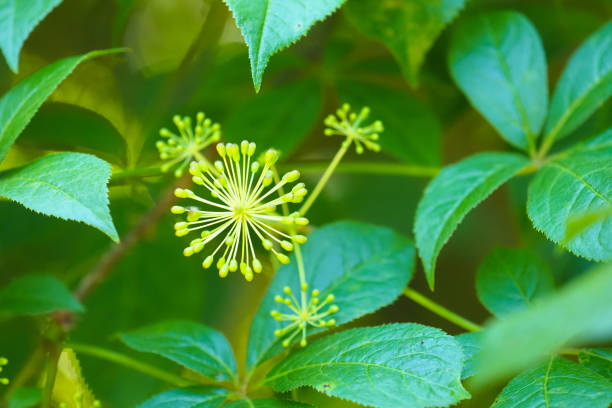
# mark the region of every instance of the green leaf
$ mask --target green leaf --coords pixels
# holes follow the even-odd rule
[[[456,339],[460,344],[462,348],[464,356],[463,367],[461,377],[461,381],[475,375],[477,366],[476,356],[480,351],[480,344],[482,333],[480,332],[468,332],[455,336]]]
[[[395,408],[399,406],[409,406],[414,408],[451,405],[470,397],[460,383],[463,355],[460,344],[452,337],[437,329],[412,323],[353,329],[338,333],[319,340],[305,348],[294,352],[272,369],[265,379],[265,383],[271,385],[276,391],[284,392],[303,386],[311,386],[323,393],[367,405],[383,408]]]
[[[400,294],[411,278],[414,270],[414,248],[410,241],[389,229],[366,224],[345,221],[331,224],[316,230],[308,236],[308,241],[301,249],[305,263],[305,277],[311,289],[319,289],[321,299],[332,293],[335,297],[334,303],[340,309],[334,316],[337,325],[345,323],[372,312],[393,302]],[[289,286],[294,293],[300,293],[300,284],[297,262],[293,256],[291,263],[279,268],[262,301],[252,322],[248,346],[247,363],[248,369],[252,369],[257,365],[283,351],[281,340],[274,335],[274,331],[284,326],[269,315],[272,310],[282,310],[273,297],[283,293],[284,286]],[[308,334],[316,333],[319,329],[309,327]]]
[[[215,408],[220,406],[226,398],[228,393],[225,389],[206,386],[193,387],[169,390],[155,396],[138,406],[138,408]]]
[[[440,146],[441,126],[438,119],[429,107],[408,93],[386,87],[360,82],[341,81],[338,85],[339,96],[343,102],[348,102],[357,110],[364,106],[369,106],[371,110],[370,118],[383,121],[384,130],[381,134],[379,142],[383,151],[409,163],[415,163],[436,166],[440,164]]]
[[[488,119],[506,141],[514,146],[526,150],[535,148],[535,142],[546,117],[548,100],[547,77],[547,69],[545,55],[540,37],[530,21],[521,14],[513,11],[504,11],[482,14],[462,22],[454,36],[449,53],[449,62],[452,75],[454,79],[476,109]]]
[[[8,64],[12,71],[16,73],[18,69],[19,54],[24,42],[37,24],[59,4],[63,0],[41,0],[33,2],[26,2],[18,0],[6,0],[0,6],[0,32],[2,32],[2,36],[0,36],[0,46]]]
[[[552,142],[565,136],[575,129],[589,117],[612,93],[612,20],[590,36],[573,55],[559,80],[554,93],[546,123],[545,140]]]
[[[35,406],[40,403],[42,396],[42,390],[37,387],[23,387],[15,390],[11,395],[9,404],[7,408],[31,408]]]
[[[544,407],[574,407],[607,408],[612,401],[612,385],[599,375],[573,362],[560,358],[555,358],[532,369],[525,371],[512,380],[500,393],[491,408],[521,408]]]
[[[593,348],[591,349],[586,349],[580,350],[578,357],[581,364],[605,377],[607,379],[612,382],[612,348]]]
[[[610,293],[612,293],[612,264],[601,266],[585,273],[561,289],[556,293],[545,298],[540,299],[527,309],[505,316],[503,320],[494,321],[484,330],[477,377],[482,382],[491,382],[506,375],[515,373],[554,353],[563,347],[608,339],[612,334],[612,309],[610,305]]]
[[[204,375],[211,377],[219,381],[232,379],[236,377],[236,364],[230,344],[220,332],[200,324],[186,321],[166,321],[142,328],[138,330],[122,334],[120,339],[128,346],[139,351],[157,354]]]
[[[223,124],[224,135],[227,140],[238,143],[245,139],[256,142],[261,150],[271,148],[279,149],[285,156],[291,153],[305,137],[316,122],[320,112],[322,100],[320,85],[313,81],[307,80],[288,85],[262,93],[242,104],[232,111]]]
[[[46,150],[65,151],[73,151],[93,154],[111,163],[125,166],[127,161],[127,149],[125,141],[109,121],[95,112],[73,105],[58,103],[45,103],[24,130],[16,143],[21,146]]]
[[[225,405],[224,404],[224,408],[308,408],[313,406],[304,404],[292,401],[285,400],[271,399],[255,399],[253,400],[239,400],[231,402]]]
[[[480,153],[467,158],[458,163],[445,167],[431,182],[426,189],[418,205],[416,215],[414,228],[417,247],[424,266],[425,272],[430,288],[434,288],[435,268],[435,262],[440,251],[467,213],[501,185],[514,176],[517,172],[528,164],[528,159],[518,154],[502,153]]]
[[[108,191],[106,185],[110,177],[110,166],[105,162],[92,155],[77,153],[58,153],[40,158],[21,167],[0,173],[0,195],[15,201],[34,211],[68,220],[80,221],[96,228],[107,234],[115,242],[120,241],[113,223],[108,206]]]
[[[598,261],[612,259],[612,213],[598,220],[566,241],[566,226],[569,221],[586,213],[604,211],[612,204],[612,128],[592,140],[546,162],[529,185],[527,207],[528,214],[535,228],[542,232],[552,241],[566,247],[574,254]]]
[[[259,91],[262,80],[262,76],[271,55],[292,44],[305,34],[315,22],[322,20],[341,6],[344,0],[312,0],[305,2],[298,0],[224,0],[233,13],[237,25],[241,30],[249,49],[249,56],[251,63],[251,70],[255,90]]]
[[[345,10],[353,24],[367,35],[383,42],[389,49],[399,64],[405,76],[413,86],[418,85],[418,74],[427,53],[445,26],[454,19],[465,4],[467,0],[403,0],[387,2],[376,0],[349,1]]]
[[[52,276],[48,275],[31,274],[14,280],[10,283],[0,290],[0,314],[19,315],[33,315],[44,314],[59,310],[67,310],[75,312],[83,312],[84,308],[74,297],[63,282]]]
[[[90,58],[116,52],[120,50],[107,50],[103,51],[95,51],[82,55],[65,58],[48,65],[22,81],[0,98],[0,163],[5,156],[8,150],[45,100],[70,73],[82,62]]]
[[[537,298],[550,293],[554,290],[554,283],[552,275],[546,263],[530,251],[522,249],[499,248],[491,251],[487,256],[478,269],[476,284],[478,297],[482,304],[496,316],[502,316],[515,311],[527,308]]]

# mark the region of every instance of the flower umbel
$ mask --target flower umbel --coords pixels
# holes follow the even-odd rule
[[[336,111],[336,115],[331,115],[327,116],[324,122],[327,127],[324,132],[326,136],[337,135],[346,136],[347,140],[343,143],[349,144],[354,141],[357,154],[363,153],[364,147],[375,152],[380,151],[380,146],[377,142],[379,138],[379,133],[384,130],[382,122],[378,120],[366,126],[362,123],[368,118],[370,111],[369,107],[363,107],[359,114],[350,111],[350,104],[344,103],[341,108]]]
[[[4,365],[5,367],[8,363],[8,360],[4,357],[0,357],[0,373],[2,372]],[[2,377],[4,378],[0,378],[0,384],[4,385],[8,385],[9,384],[9,380],[10,379]]]
[[[184,249],[184,256],[190,256],[201,251],[214,240],[220,241],[218,245],[203,261],[203,268],[210,268],[219,252],[221,254],[216,263],[221,278],[226,277],[229,272],[241,271],[247,281],[253,280],[253,272],[258,273],[262,272],[262,265],[255,255],[254,241],[258,239],[265,250],[272,252],[281,263],[289,263],[289,257],[281,251],[292,251],[295,243],[300,244],[306,242],[306,237],[299,234],[286,233],[281,230],[288,226],[308,224],[308,220],[296,212],[288,216],[278,215],[275,211],[277,206],[286,203],[298,203],[302,201],[307,192],[303,183],[295,184],[288,193],[280,194],[283,186],[297,181],[300,175],[298,171],[294,170],[284,174],[280,182],[273,185],[274,173],[272,169],[279,157],[277,151],[269,150],[265,153],[263,169],[259,161],[252,159],[256,149],[256,144],[244,141],[239,145],[229,143],[216,145],[221,160],[214,162],[215,173],[204,161],[192,162],[190,166],[193,182],[206,188],[210,193],[211,199],[202,198],[189,189],[175,189],[175,195],[180,198],[189,198],[204,204],[206,208],[174,206],[171,210],[174,214],[186,214],[186,221],[175,223],[176,236],[183,236],[192,231],[201,231],[200,238],[193,239],[189,246]]]
[[[200,151],[211,144],[219,141],[221,136],[220,125],[217,123],[212,123],[211,119],[205,117],[204,113],[200,112],[196,114],[196,123],[195,130],[192,126],[192,122],[190,117],[181,117],[177,115],[173,116],[173,121],[179,131],[178,135],[163,127],[159,133],[167,141],[161,140],[157,141],[156,146],[159,151],[161,160],[169,160],[162,165],[161,169],[164,173],[174,166],[179,164],[175,171],[175,176],[180,177],[190,161],[201,158]]]
[[[321,303],[319,297],[319,290],[315,289],[311,292],[311,296],[308,302],[304,302],[300,303],[294,295],[290,287],[285,286],[283,290],[287,297],[284,297],[279,295],[275,296],[275,301],[285,305],[293,312],[288,314],[273,310],[270,313],[273,318],[278,321],[286,321],[290,323],[274,332],[276,337],[283,337],[289,333],[292,333],[282,341],[283,347],[288,347],[296,336],[301,333],[300,345],[304,348],[307,344],[307,333],[308,325],[319,328],[335,326],[335,319],[324,320],[331,314],[337,313],[339,309],[337,305],[330,305],[325,311],[321,311],[325,306],[334,301],[334,297],[331,293]],[[302,298],[305,299],[308,286],[305,282],[301,287],[302,294]]]

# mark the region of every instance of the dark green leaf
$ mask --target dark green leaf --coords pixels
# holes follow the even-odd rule
[[[176,389],[169,390],[155,396],[138,406],[138,408],[215,408],[220,406],[226,398],[228,393],[225,389],[205,386]]]
[[[167,321],[142,328],[138,330],[122,334],[121,339],[128,346],[139,351],[157,354],[202,374],[221,381],[235,378],[236,364],[230,344],[220,332],[200,324],[186,321]]]
[[[366,224],[351,222],[338,222],[316,230],[309,236],[308,242],[301,248],[305,264],[305,277],[311,288],[319,290],[321,299],[332,293],[335,297],[334,303],[340,310],[333,316],[337,324],[342,324],[372,312],[391,303],[397,298],[412,276],[414,267],[414,248],[410,241],[388,229]],[[248,349],[247,365],[250,370],[257,365],[283,351],[281,340],[274,336],[274,331],[284,326],[269,315],[272,310],[282,310],[281,305],[274,301],[274,296],[282,294],[284,286],[288,286],[296,293],[300,293],[300,284],[297,263],[293,258],[291,263],[279,269],[258,309],[251,326]],[[311,327],[308,333],[314,333],[318,330]]]
[[[256,91],[260,89],[262,76],[271,55],[292,44],[305,34],[315,22],[322,20],[343,4],[344,0],[312,0],[305,2],[298,0],[224,0],[231,10],[249,48],[249,53],[253,81]]]
[[[63,0],[39,0],[34,2],[14,0],[8,0],[1,3],[0,8],[0,31],[2,34],[0,37],[0,47],[6,59],[7,63],[13,72],[17,72],[18,68],[19,54],[24,42],[37,24]]]
[[[441,126],[436,116],[429,107],[407,93],[377,85],[373,85],[361,82],[348,82],[344,81],[339,83],[338,90],[342,101],[350,103],[356,110],[368,105],[371,109],[370,118],[383,121],[384,130],[381,134],[379,143],[384,151],[406,162],[437,166],[440,162],[440,142]]]
[[[223,124],[224,133],[227,140],[238,143],[244,139],[258,143],[258,149],[276,148],[286,155],[294,150],[315,124],[321,109],[321,94],[320,87],[315,81],[303,81],[265,92],[248,101],[232,111]]]
[[[574,254],[598,261],[612,259],[612,213],[600,219],[581,231],[568,241],[566,239],[566,226],[569,220],[584,214],[600,210],[604,211],[612,205],[612,128],[587,143],[548,161],[538,173],[529,186],[527,210],[535,228],[543,232],[549,239],[566,247]]]
[[[593,348],[591,349],[586,349],[580,350],[578,357],[581,364],[598,373],[607,379],[612,382],[612,348]]]
[[[37,387],[22,387],[24,388],[19,388],[12,393],[9,404],[8,408],[31,408],[35,406],[40,403],[42,396],[42,390]]]
[[[474,107],[485,116],[509,143],[524,150],[535,148],[535,142],[546,117],[548,100],[546,60],[541,40],[535,28],[521,13],[505,11],[483,14],[467,20],[462,23],[455,34],[450,50],[449,61],[452,74],[459,87],[463,90]]]
[[[553,96],[546,124],[545,140],[552,142],[567,135],[587,119],[612,93],[612,20],[590,36],[573,55],[559,80]]]
[[[437,329],[416,324],[408,323],[353,329],[338,333],[319,340],[305,348],[295,352],[275,366],[266,377],[266,383],[274,387],[277,391],[284,392],[303,386],[311,386],[321,392],[363,404],[383,408],[395,408],[399,406],[409,406],[414,408],[451,405],[470,397],[460,383],[463,355],[460,344],[452,337]]]
[[[118,50],[108,50],[104,51],[95,51],[82,55],[65,58],[48,65],[22,81],[0,98],[0,160],[1,162],[10,147],[29,122],[41,105],[63,80],[82,62],[90,58],[115,52]]]
[[[400,65],[405,76],[414,87],[418,84],[418,74],[427,53],[445,26],[455,18],[466,2],[466,0],[445,0],[441,1],[421,0],[403,0],[388,2],[376,0],[360,0],[348,2],[346,11],[350,19],[356,27],[367,35],[384,42]]]
[[[65,219],[79,221],[95,227],[105,233],[113,240],[118,242],[119,238],[113,223],[108,206],[108,194],[107,183],[110,177],[110,166],[105,162],[92,155],[77,153],[57,153],[36,160],[22,167],[0,173],[0,195],[15,201],[32,210],[45,214]]]
[[[253,400],[240,400],[231,402],[224,406],[224,408],[308,408],[313,406],[304,404],[286,400],[270,399],[255,399]]]
[[[507,385],[496,399],[491,408],[523,408],[546,407],[574,407],[607,408],[612,401],[612,385],[599,375],[577,364],[561,358],[556,358],[520,374]]]
[[[509,313],[526,308],[537,298],[548,294],[554,290],[554,283],[552,275],[546,263],[530,251],[519,249],[499,248],[491,251],[479,267],[476,282],[478,296],[482,304],[496,316],[502,316]]]
[[[108,120],[94,112],[72,105],[57,103],[47,103],[42,107],[22,133],[17,142],[19,146],[48,150],[63,151],[74,151],[94,154],[107,161],[122,166],[126,165],[126,142]]]
[[[467,332],[459,335],[455,337],[460,344],[462,348],[464,356],[463,367],[461,376],[461,380],[471,377],[476,374],[477,363],[476,362],[476,356],[480,349],[480,344],[482,333],[480,332]]]
[[[483,200],[496,189],[512,177],[522,168],[528,164],[527,158],[516,154],[504,153],[481,153],[465,159],[458,163],[445,167],[431,182],[426,189],[417,209],[414,228],[417,247],[424,266],[425,272],[430,288],[434,288],[435,268],[435,263],[440,250],[450,237],[458,225],[469,211]]]
[[[587,272],[554,294],[536,301],[532,307],[506,316],[501,320],[492,322],[484,331],[477,378],[482,382],[494,381],[500,377],[517,372],[535,363],[565,346],[611,338],[612,332],[612,309],[610,305],[610,293],[612,293],[612,265],[605,265]]]
[[[35,315],[49,313],[58,310],[67,310],[75,312],[83,312],[84,308],[74,297],[70,291],[66,288],[65,284],[53,276],[47,275],[27,275],[13,281],[0,290],[0,314],[19,315]]]

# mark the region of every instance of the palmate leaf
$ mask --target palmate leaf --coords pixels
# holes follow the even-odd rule
[[[445,26],[454,19],[465,4],[467,0],[407,0],[391,1],[369,0],[348,1],[345,11],[356,28],[368,35],[381,41],[390,49],[410,84],[414,86],[418,85],[418,74],[427,53]]]
[[[476,282],[478,296],[482,304],[496,316],[501,316],[519,310],[527,308],[537,298],[550,293],[554,290],[554,283],[552,275],[547,265],[541,259],[531,252],[523,249],[498,248],[491,251],[479,267]]]
[[[612,348],[591,348],[589,349],[584,349],[580,350],[578,357],[581,364],[605,377],[608,381],[612,382]]]
[[[612,20],[590,36],[573,55],[559,80],[552,98],[550,109],[546,123],[545,138],[550,143],[567,135],[587,119],[612,93]]]
[[[67,310],[75,312],[83,312],[84,308],[74,297],[63,282],[50,275],[44,275],[32,274],[16,279],[4,287],[0,291],[0,314],[21,315],[35,315],[53,312],[59,310]]]
[[[65,58],[48,65],[22,81],[0,98],[0,163],[10,147],[46,99],[69,74],[82,62],[90,58],[120,51],[121,50],[107,50],[103,51],[95,51],[82,55]]]
[[[0,31],[2,34],[0,37],[0,47],[6,59],[7,63],[13,72],[18,72],[18,67],[19,53],[25,41],[30,33],[39,22],[59,4],[63,0],[32,0],[28,1],[12,0],[5,0],[0,5]]]
[[[278,391],[285,392],[301,386],[311,386],[323,393],[371,406],[383,408],[395,408],[399,406],[408,406],[416,408],[447,406],[470,397],[460,383],[463,355],[460,344],[452,337],[438,329],[411,323],[353,329],[338,333],[319,340],[305,348],[293,353],[274,367],[264,381]]]
[[[508,153],[481,153],[465,159],[458,163],[445,167],[430,183],[426,189],[418,205],[414,227],[416,243],[429,285],[433,290],[435,278],[435,262],[440,251],[467,213],[501,185],[514,176],[517,172],[528,164],[528,159],[520,155]]]
[[[79,153],[57,153],[36,160],[24,166],[0,173],[0,195],[20,203],[27,208],[44,214],[85,223],[98,229],[106,234],[116,242],[120,240],[112,220],[108,206],[109,205],[107,183],[110,177],[110,166],[105,162],[92,155]]]
[[[526,150],[535,148],[535,142],[546,117],[548,100],[546,59],[540,37],[530,21],[520,13],[504,11],[482,14],[462,22],[454,36],[449,53],[449,62],[452,75],[454,79],[476,109],[483,114],[508,142],[514,146]]]
[[[194,387],[168,390],[155,396],[139,405],[138,408],[217,408],[224,402],[228,394],[226,389],[207,386]]]
[[[240,400],[234,401],[224,405],[224,408],[312,408],[312,406],[305,404],[292,401],[285,400],[271,399],[250,399],[248,400]]]
[[[529,185],[527,210],[535,228],[541,231],[552,241],[566,247],[575,254],[592,260],[603,261],[612,259],[612,214],[606,211],[612,204],[612,128],[592,140],[546,162]],[[573,219],[587,213],[595,213],[601,210],[604,216],[599,218],[577,233],[573,233],[572,239],[566,240],[566,225]]]
[[[522,373],[515,378],[507,385],[496,399],[491,408],[524,408],[547,407],[574,407],[607,408],[612,401],[612,384],[596,373],[580,365],[561,358],[553,358],[548,361]]]
[[[332,293],[335,297],[334,304],[339,307],[339,312],[333,315],[337,325],[345,323],[374,311],[393,302],[397,298],[412,276],[414,267],[414,249],[411,241],[388,229],[366,224],[346,221],[334,223],[318,229],[309,235],[308,242],[301,248],[303,255],[306,280],[312,289],[319,289],[321,299]],[[257,365],[283,351],[281,340],[274,335],[274,331],[284,326],[282,322],[275,321],[270,315],[271,310],[282,310],[282,306],[273,300],[275,296],[283,293],[283,288],[288,285],[294,293],[300,293],[300,283],[296,260],[292,257],[291,264],[280,267],[256,313],[250,331],[247,359],[247,368],[252,369]],[[316,333],[318,329],[310,327],[308,334]]]
[[[313,24],[324,19],[342,5],[345,0],[224,0],[232,12],[249,48],[252,76],[255,90],[259,91],[261,85],[263,73],[272,54],[290,45],[306,34]]]
[[[610,293],[612,293],[612,263],[588,271],[555,293],[537,301],[529,308],[507,315],[502,319],[490,323],[483,332],[482,341],[482,350],[479,354],[477,381],[484,382],[492,382],[509,374],[513,374],[534,364],[564,347],[609,339],[612,334],[612,309],[610,305]]]
[[[121,334],[121,340],[130,347],[138,351],[152,353],[162,356],[201,374],[215,379],[219,381],[232,379],[236,378],[236,364],[231,346],[225,337],[220,332],[200,324],[186,321],[166,321],[126,333]]]
[[[463,367],[461,377],[462,380],[469,378],[476,374],[477,365],[476,356],[480,350],[480,344],[482,333],[480,332],[468,332],[456,336],[455,338],[461,345],[464,355]]]

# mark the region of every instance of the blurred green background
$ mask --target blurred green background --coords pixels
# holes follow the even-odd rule
[[[10,151],[0,170],[19,165],[52,150],[71,150],[93,153],[113,164],[114,172],[157,162],[155,144],[159,127],[171,125],[172,114],[192,115],[199,110],[221,123],[226,140],[248,139],[281,149],[286,167],[308,169],[304,182],[311,186],[317,181],[319,165],[331,159],[341,140],[323,136],[323,118],[344,101],[372,106],[372,117],[382,119],[386,128],[381,140],[385,153],[348,156],[345,161],[386,161],[435,168],[482,150],[510,150],[488,123],[470,106],[448,75],[446,56],[453,23],[442,33],[427,56],[417,89],[410,88],[395,60],[384,46],[363,36],[342,10],[317,25],[300,42],[272,57],[259,95],[253,89],[246,46],[225,4],[213,0],[64,0],[33,32],[21,52],[19,75],[12,74],[3,60],[0,64],[0,93],[4,93],[22,79],[54,60],[92,50],[128,46],[130,52],[84,62],[47,101]],[[235,274],[221,281],[214,272],[201,270],[199,259],[181,256],[184,240],[173,237],[173,217],[168,212],[150,226],[136,245],[118,262],[109,278],[85,301],[87,311],[70,337],[73,341],[97,344],[132,354],[116,340],[116,333],[167,318],[192,319],[212,326],[226,333],[242,361],[250,320],[271,276],[264,276],[249,284]],[[475,296],[474,279],[477,266],[493,246],[531,247],[548,260],[559,284],[588,267],[588,263],[558,249],[532,228],[524,211],[527,177],[521,177],[495,193],[467,217],[440,255],[436,293],[428,291],[421,269],[417,271],[412,286],[455,311],[479,323],[490,317]],[[56,274],[73,287],[113,245],[102,233],[84,225],[37,215],[15,203],[0,200],[0,287],[19,275],[37,272]],[[387,226],[411,237],[414,211],[428,177],[342,173],[334,176],[308,217],[315,226],[341,219],[354,219]],[[471,0],[457,19],[462,19],[481,10],[512,9],[525,13],[541,34],[548,59],[550,90],[573,50],[591,33],[612,17],[612,3],[608,0]],[[104,407],[131,407],[165,388],[164,383],[97,359],[82,357],[84,375]],[[129,233],[174,183],[170,176],[124,179],[110,187],[111,213],[121,237]],[[0,353],[12,360],[5,373],[13,377],[36,345],[36,322],[24,318],[0,322]],[[457,334],[462,330],[404,298],[351,325],[371,325],[394,321],[421,322]],[[612,116],[610,101],[559,147],[602,130]],[[355,405],[331,400],[308,390],[299,390],[299,398],[321,407],[347,407]],[[462,403],[460,407],[483,407],[491,403],[496,389]],[[164,366],[162,360],[139,354],[140,359]]]

